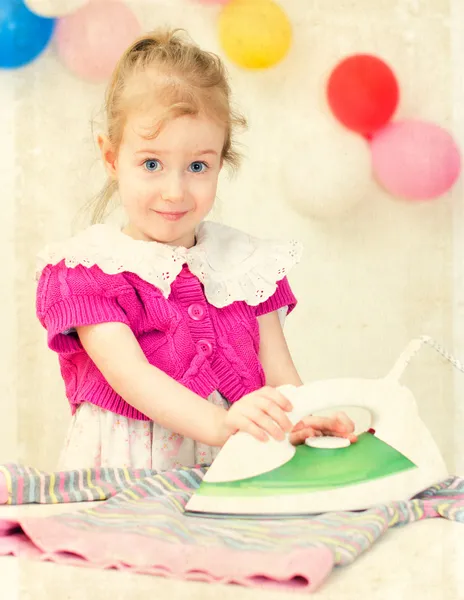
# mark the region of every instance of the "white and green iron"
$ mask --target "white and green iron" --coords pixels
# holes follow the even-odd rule
[[[335,411],[345,411],[355,423],[358,441],[351,445],[341,438],[313,438],[295,449],[288,440],[261,442],[246,433],[238,433],[228,440],[207,472],[201,485],[186,506],[187,514],[216,516],[269,517],[298,516],[338,510],[361,510],[380,504],[408,499],[450,476],[437,446],[419,415],[417,403],[411,391],[399,382],[406,365],[425,342],[432,346],[462,370],[461,365],[429,338],[423,337],[409,344],[386,377],[378,379],[336,379],[317,381],[299,387],[285,386],[280,389],[294,405],[289,417],[294,425],[305,415],[328,415]]]

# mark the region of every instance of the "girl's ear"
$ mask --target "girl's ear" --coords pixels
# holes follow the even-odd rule
[[[104,165],[110,177],[115,178],[117,169],[117,155],[114,149],[107,136],[99,135],[97,139],[101,154]]]

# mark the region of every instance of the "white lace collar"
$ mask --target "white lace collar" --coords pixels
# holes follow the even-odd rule
[[[197,244],[193,248],[174,247],[159,243],[134,240],[116,228],[107,224],[94,225],[66,241],[48,246],[38,256],[37,274],[39,275],[46,265],[54,265],[64,260],[67,267],[81,266],[90,267],[96,265],[107,274],[130,272],[157,287],[168,299],[172,283],[186,264],[191,272],[203,283],[206,297],[209,303],[219,308],[229,305],[236,301],[244,301],[250,305],[255,306],[269,298],[275,291],[277,284],[301,258],[302,246],[294,241],[286,243],[258,239],[232,228],[213,222],[204,222],[197,228]]]

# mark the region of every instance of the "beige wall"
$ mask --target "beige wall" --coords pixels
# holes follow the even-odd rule
[[[306,380],[337,376],[382,376],[411,337],[427,332],[449,347],[452,341],[452,197],[416,206],[394,200],[371,183],[368,197],[352,214],[328,221],[303,217],[292,209],[293,197],[306,185],[308,200],[314,202],[314,190],[323,190],[337,179],[337,165],[327,161],[318,169],[317,154],[330,154],[331,143],[346,135],[333,121],[324,102],[324,81],[337,59],[354,52],[372,52],[386,59],[398,74],[402,96],[398,116],[426,118],[452,128],[453,78],[451,63],[450,11],[447,0],[323,0],[282,0],[294,25],[295,44],[286,61],[270,72],[246,72],[229,65],[237,101],[250,120],[250,130],[242,139],[247,157],[240,174],[232,181],[225,177],[221,183],[218,204],[213,217],[260,235],[298,237],[306,246],[304,261],[291,278],[301,304],[287,324],[288,339],[301,373]],[[35,317],[34,255],[44,243],[68,235],[76,223],[77,212],[104,180],[92,137],[90,120],[101,108],[103,88],[77,80],[61,67],[51,48],[42,59],[15,73],[0,73],[3,143],[1,149],[4,233],[0,240],[5,278],[1,289],[3,346],[0,383],[0,460],[16,458],[46,469],[54,466],[69,418],[55,355],[46,349],[45,335]],[[419,399],[422,414],[453,469],[453,382],[451,368],[428,349],[410,366],[405,380]],[[130,4],[148,30],[162,23],[186,28],[199,43],[216,52],[215,8],[200,7],[191,0],[132,0]],[[350,193],[349,181],[341,184],[340,195]]]

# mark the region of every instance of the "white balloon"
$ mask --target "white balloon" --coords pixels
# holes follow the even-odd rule
[[[74,12],[88,3],[90,0],[24,0],[27,7],[31,11],[40,16],[49,18],[58,17],[62,17]]]
[[[312,119],[308,119],[304,122],[294,123],[291,129],[291,149],[282,164],[281,171],[284,197],[287,203],[302,216],[319,219],[330,219],[344,217],[375,192],[375,180],[372,175],[371,156],[369,145],[365,139],[347,130],[337,123],[330,120],[322,115],[317,115]]]

